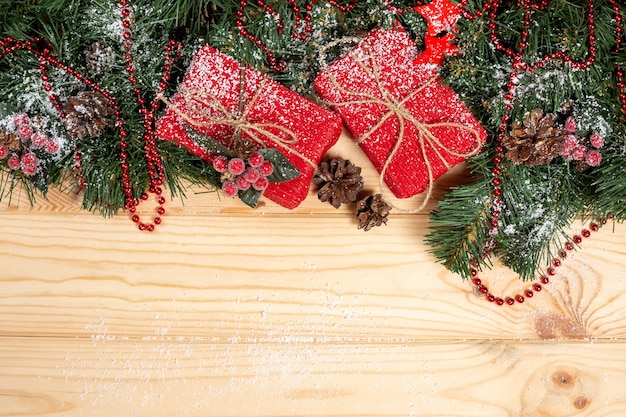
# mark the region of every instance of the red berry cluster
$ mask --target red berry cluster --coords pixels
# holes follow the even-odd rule
[[[274,166],[271,161],[265,159],[261,153],[255,152],[245,161],[241,158],[235,157],[229,159],[221,155],[214,158],[212,163],[213,167],[217,172],[222,173],[222,192],[228,197],[234,197],[240,191],[244,191],[252,188],[258,191],[263,191],[269,184],[268,176],[272,174],[274,170]]]
[[[28,115],[22,112],[13,114],[9,131],[16,134],[21,141],[22,151],[18,153],[9,149],[4,145],[0,144],[0,160],[7,159],[7,164],[10,169],[15,170],[20,170],[27,176],[33,176],[38,172],[39,159],[35,152],[36,150],[40,150],[49,155],[53,155],[57,153],[59,149],[59,144],[57,140],[42,132],[42,127],[32,121]]]
[[[565,129],[567,133],[564,139],[564,146],[561,154],[567,161],[583,161],[588,165],[592,167],[599,165],[602,160],[602,155],[597,149],[604,147],[605,139],[601,134],[594,132],[587,138],[581,137],[577,132],[576,122],[573,117],[569,117],[565,123]]]

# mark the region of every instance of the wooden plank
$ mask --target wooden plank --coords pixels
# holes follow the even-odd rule
[[[289,216],[173,216],[155,233],[138,233],[126,218],[103,219],[98,216],[83,215],[3,213],[0,217],[0,257],[2,284],[0,299],[0,336],[67,336],[88,337],[104,322],[106,334],[133,336],[161,334],[187,337],[210,334],[221,340],[242,337],[272,338],[278,334],[299,337],[374,339],[527,339],[560,337],[589,338],[620,338],[626,336],[626,255],[622,245],[625,228],[621,225],[615,233],[605,229],[584,243],[584,249],[570,256],[551,285],[523,306],[498,308],[477,297],[468,285],[436,263],[422,244],[427,225],[424,216],[397,216],[390,225],[367,233],[354,229],[353,219],[342,217]],[[514,293],[526,287],[507,270],[498,269],[482,276],[494,288]]]
[[[344,417],[433,416],[620,416],[626,408],[623,382],[626,377],[626,351],[624,343],[563,343],[555,344],[487,341],[439,343],[390,343],[314,342],[307,337],[287,336],[270,341],[251,343],[208,343],[203,339],[195,340],[161,337],[146,339],[103,338],[75,339],[0,338],[0,416],[287,416],[340,416]]]
[[[428,226],[427,214],[393,216],[387,226],[366,233],[358,230],[349,208],[334,209],[317,201],[313,192],[300,208],[291,212],[270,203],[254,211],[234,200],[220,201],[215,194],[194,195],[184,203],[170,202],[164,225],[154,233],[138,233],[125,214],[108,220],[79,210],[80,195],[52,193],[49,199],[30,208],[18,194],[13,205],[0,208],[0,416],[8,416],[346,416],[622,416],[626,411],[623,382],[626,370],[626,260],[624,224],[594,233],[579,252],[571,254],[546,289],[521,306],[498,308],[475,293],[469,285],[437,264],[423,243]],[[515,294],[528,287],[503,267],[480,274],[492,290]],[[342,147],[355,146],[343,139],[336,150],[363,164],[368,187],[376,187],[376,173],[360,153]],[[463,167],[439,184],[438,192],[462,180]],[[144,204],[141,212],[150,212],[151,204]]]

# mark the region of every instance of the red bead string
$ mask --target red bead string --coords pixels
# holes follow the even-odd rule
[[[165,47],[163,73],[154,99],[149,106],[144,97],[136,76],[131,52],[133,48],[131,26],[131,13],[129,0],[120,0],[123,32],[122,37],[124,41],[126,68],[129,83],[133,86],[132,91],[139,105],[139,111],[144,118],[143,123],[144,132],[143,136],[145,157],[150,181],[148,192],[155,195],[158,206],[156,210],[157,216],[153,218],[151,223],[142,222],[140,216],[136,214],[138,202],[133,196],[133,190],[131,186],[127,152],[128,144],[126,140],[128,133],[121,118],[116,110],[117,124],[120,130],[120,156],[122,171],[122,186],[124,190],[125,201],[124,208],[132,214],[131,218],[133,222],[137,223],[139,230],[153,231],[156,225],[162,224],[162,217],[165,213],[165,198],[161,195],[163,191],[162,187],[165,176],[165,171],[156,144],[156,138],[154,127],[156,117],[155,113],[159,109],[160,101],[156,98],[166,89],[170,79],[173,59],[172,52],[176,58],[181,56],[182,46],[180,42],[173,40]],[[149,194],[144,192],[141,196],[142,201],[148,200]]]
[[[539,278],[538,282],[531,283],[529,287],[520,293],[513,296],[505,297],[496,296],[491,293],[486,285],[478,277],[478,263],[474,261],[471,268],[472,283],[478,293],[485,296],[487,301],[492,302],[499,306],[506,304],[513,305],[516,303],[522,303],[527,299],[533,297],[535,293],[542,291],[544,285],[548,284],[552,276],[556,275],[556,268],[560,267],[568,256],[567,254],[575,248],[574,244],[580,245],[584,238],[589,238],[592,232],[597,232],[600,228],[599,224],[594,222],[590,224],[589,229],[583,229],[580,234],[576,234],[572,236],[572,242],[568,241],[563,245],[565,249],[560,251],[558,255],[552,258],[551,265],[546,269],[546,273]]]
[[[279,72],[283,71],[286,67],[285,63],[281,60],[277,58],[275,53],[269,49],[265,43],[245,28],[245,8],[249,6],[249,0],[240,0],[235,24],[241,36],[247,39],[263,51],[266,57],[269,65],[274,71]],[[320,0],[311,0],[306,3],[303,11],[301,6],[298,6],[297,0],[288,0],[294,15],[294,22],[292,32],[292,36],[296,39],[303,41],[307,40],[313,29],[311,24],[313,4],[317,3]],[[269,5],[263,0],[255,0],[257,6],[262,8],[267,13],[272,15],[277,25],[278,33],[282,33],[285,26],[280,16],[273,7]],[[396,7],[392,4],[392,0],[383,0],[385,7],[391,12],[395,14],[400,15],[409,10],[415,10],[420,6],[424,4],[424,0],[418,0],[415,5],[405,8],[400,8]],[[360,0],[352,0],[347,4],[340,4],[335,0],[327,0],[330,5],[336,8],[343,13],[353,10],[358,4]]]
[[[517,0],[518,7],[524,7],[523,27],[517,51],[504,45],[497,34],[497,25],[496,21],[502,0],[492,0],[485,3],[484,8],[471,15],[467,10],[468,0],[462,0],[459,5],[462,9],[465,18],[472,19],[485,15],[490,19],[487,24],[490,31],[490,38],[496,49],[511,59],[512,68],[504,97],[504,112],[501,118],[497,136],[496,154],[493,159],[494,166],[491,180],[492,190],[490,218],[490,227],[482,255],[485,259],[496,246],[496,238],[500,224],[499,219],[502,210],[501,165],[504,158],[504,149],[502,145],[510,119],[518,76],[520,71],[532,72],[535,68],[543,68],[548,62],[559,61],[575,69],[587,70],[595,61],[597,51],[594,19],[595,15],[593,0],[588,1],[586,17],[589,34],[587,35],[588,51],[587,57],[581,61],[574,60],[567,54],[561,51],[546,55],[532,64],[523,62],[522,57],[527,46],[532,14],[536,11],[544,10],[548,5],[548,0],[533,1],[529,0]],[[502,297],[492,294],[478,276],[478,261],[472,261],[470,271],[473,283],[478,293],[483,294],[488,301],[499,305],[521,303],[543,289],[543,285],[549,284],[551,276],[556,275],[556,268],[561,266],[569,251],[574,250],[574,245],[569,241],[564,244],[565,249],[552,259],[551,264],[540,278],[520,294],[510,297]],[[615,52],[618,52],[621,42],[621,18],[616,0],[610,0],[616,16],[616,45]],[[583,229],[580,234],[572,236],[572,241],[577,245],[600,228],[598,223],[591,223],[588,229]],[[623,71],[618,64],[617,69],[622,109],[626,111],[626,96]]]
[[[610,3],[614,12],[614,19],[616,23],[616,38],[614,50],[616,54],[621,52],[622,35],[623,31],[622,26],[622,17],[620,13],[619,5],[616,0],[610,0]],[[616,67],[617,85],[619,92],[619,98],[622,112],[626,115],[626,84],[624,80],[624,72],[620,63],[617,63]]]
[[[148,105],[144,97],[136,76],[131,52],[133,48],[131,26],[131,13],[129,0],[120,0],[123,32],[122,37],[124,42],[126,69],[128,80],[132,87],[132,91],[136,98],[143,120],[144,133],[143,135],[146,164],[150,181],[148,192],[155,195],[158,206],[156,210],[157,215],[150,223],[142,222],[140,216],[135,212],[139,202],[133,196],[133,190],[131,185],[128,161],[127,144],[128,131],[124,126],[119,110],[116,108],[117,125],[120,130],[120,156],[122,172],[122,185],[125,196],[125,209],[132,214],[131,218],[138,226],[139,230],[153,231],[156,225],[162,224],[162,217],[165,213],[165,199],[162,195],[162,187],[165,174],[161,159],[156,144],[156,137],[154,129],[155,113],[161,102],[156,98],[165,90],[170,79],[171,66],[173,61],[172,53],[175,49],[174,57],[181,57],[182,44],[172,39],[165,48],[164,59],[164,72],[158,85],[154,100]],[[142,193],[140,198],[143,202],[149,198],[148,193]]]
[[[244,10],[248,5],[248,0],[240,0],[240,7],[237,12],[237,18],[235,24],[241,36],[246,38],[262,50],[266,57],[271,68],[279,73],[286,68],[285,64],[277,59],[274,52],[269,49],[266,44],[246,29],[244,23],[245,15]],[[284,28],[284,24],[280,21],[280,17],[274,12],[272,13],[273,9],[268,10],[268,6],[263,2],[261,2],[266,11],[274,15],[277,20],[278,27],[281,32]]]
[[[13,38],[9,37],[0,42],[0,46],[4,49],[0,54],[0,59],[7,53],[11,53],[17,50],[26,50],[32,53],[38,58],[40,63],[38,67],[43,88],[52,104],[59,113],[60,118],[64,119],[66,115],[63,110],[63,106],[56,94],[52,93],[53,90],[48,73],[48,65],[52,65],[61,69],[88,85],[93,86],[95,83],[73,68],[59,61],[55,58],[51,56],[51,46],[47,40],[36,37],[32,40],[18,41]],[[83,174],[80,170],[81,166],[81,157],[79,149],[75,145],[74,152],[74,163],[73,168],[78,181],[79,187],[83,188],[86,186]],[[67,133],[71,136],[75,138],[71,131]],[[104,92],[103,88],[97,91]]]
[[[294,15],[294,27],[292,35],[296,39],[302,40],[303,41],[307,39],[309,35],[312,31],[311,20],[311,13],[313,4],[312,2],[308,2],[305,7],[304,20],[304,24],[301,28],[300,21],[302,20],[301,15],[301,9],[297,4],[297,0],[287,0],[292,7]]]

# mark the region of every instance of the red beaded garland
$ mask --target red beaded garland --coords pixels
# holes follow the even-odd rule
[[[504,298],[507,305],[513,305],[516,303],[523,303],[526,298],[532,298],[536,292],[539,292],[543,290],[543,285],[547,285],[550,281],[548,277],[556,275],[556,268],[562,265],[562,260],[556,256],[552,261],[552,267],[547,268],[546,273],[548,276],[541,276],[539,279],[540,282],[532,283],[530,288],[524,289],[524,295],[517,295],[513,297]],[[471,270],[472,280],[472,284],[476,287],[477,293],[482,295],[487,294],[486,301],[494,302],[498,305],[503,306],[504,302],[501,297],[497,297],[490,293],[487,287],[478,276],[478,270],[473,266]],[[589,230],[585,229],[589,234],[581,232],[586,237],[590,236],[590,231],[596,232],[600,229],[597,223],[592,223]],[[566,242],[565,247],[569,250],[573,250],[573,246],[570,242]],[[565,252],[560,251],[558,256],[564,257]],[[581,237],[575,234],[574,238]]]
[[[161,217],[165,212],[164,205],[165,199],[161,197],[164,172],[161,159],[156,146],[156,138],[154,130],[155,112],[161,105],[157,97],[167,88],[167,84],[171,77],[170,73],[173,60],[172,55],[173,50],[175,58],[181,56],[182,44],[171,39],[164,49],[164,72],[161,77],[154,100],[148,105],[138,84],[135,74],[135,68],[132,64],[133,56],[128,52],[124,57],[129,81],[133,86],[132,91],[140,108],[140,114],[144,116],[144,133],[143,138],[146,164],[150,180],[149,193],[156,194],[158,206],[156,211],[160,216],[154,218],[153,223],[145,224],[138,221],[140,230],[153,231],[155,226],[162,223]],[[124,128],[123,120],[117,115],[121,113],[116,112],[117,124],[120,128],[120,135],[122,139],[120,146],[122,150],[120,157],[122,161],[122,173],[124,193],[126,197],[125,207],[130,213],[135,213],[137,203],[133,197],[133,193],[129,179],[129,167],[126,162],[127,156],[125,150],[128,146],[125,140],[127,132]],[[126,51],[132,50],[132,34],[128,29],[132,26],[130,4],[128,0],[120,0],[122,25],[126,30],[123,32],[124,44]],[[143,193],[140,199],[145,200],[149,199],[148,193]]]

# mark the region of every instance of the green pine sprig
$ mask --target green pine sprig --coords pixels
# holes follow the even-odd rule
[[[532,72],[518,71],[512,109],[508,113],[503,101],[512,69],[511,59],[494,47],[486,17],[459,21],[457,38],[460,54],[449,59],[445,72],[445,79],[465,101],[490,134],[485,153],[472,159],[469,163],[476,181],[451,190],[437,206],[431,217],[432,225],[428,240],[436,257],[450,269],[466,278],[470,278],[470,262],[476,261],[480,267],[489,267],[489,257],[484,257],[492,216],[488,213],[493,199],[491,181],[497,134],[503,115],[521,123],[525,113],[537,108],[547,112],[558,113],[568,106],[577,122],[578,133],[583,136],[596,132],[605,138],[606,146],[601,149],[603,160],[601,164],[582,173],[561,156],[548,165],[528,167],[505,160],[501,166],[502,205],[494,248],[488,248],[489,256],[497,256],[523,279],[528,280],[545,267],[568,239],[567,231],[575,219],[605,219],[614,214],[617,220],[623,220],[626,212],[622,193],[626,184],[624,157],[625,147],[625,120],[621,111],[615,73],[617,63],[624,62],[624,53],[614,54],[615,32],[613,10],[608,1],[596,1],[594,5],[597,46],[596,61],[587,71],[573,69],[558,60],[550,61],[542,68],[535,68]],[[585,60],[588,52],[585,4],[551,1],[546,10],[533,10],[527,48],[523,54],[523,61],[532,64],[547,54],[565,50],[574,60]],[[502,44],[514,50],[518,47],[523,29],[523,9],[515,2],[504,2],[496,18],[496,33]],[[473,10],[483,9],[485,1],[470,1],[469,8]]]

